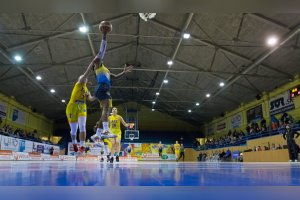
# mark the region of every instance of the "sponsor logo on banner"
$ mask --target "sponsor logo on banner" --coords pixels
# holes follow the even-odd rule
[[[7,103],[3,103],[5,102],[0,101],[0,117],[1,119],[5,119],[7,114],[6,112],[7,108]]]
[[[32,152],[33,150],[33,142],[31,141],[20,139],[19,140],[19,152]]]
[[[120,157],[119,160],[120,158],[120,162],[137,162],[138,160],[138,158],[136,157]]]
[[[41,156],[43,160],[51,161],[55,161],[62,160],[58,157],[60,156],[52,156],[48,154],[41,154]]]
[[[2,136],[1,139],[1,150],[9,150],[17,152],[19,149],[19,139],[11,137],[6,136]]]
[[[25,125],[26,117],[26,113],[23,111],[15,107],[12,107],[12,121],[19,124]]]
[[[100,157],[95,155],[88,155],[84,156],[78,156],[77,159],[79,161],[99,161],[100,159]]]
[[[176,160],[176,158],[175,154],[163,154],[161,159],[164,160]]]
[[[30,158],[30,160],[43,160],[43,159],[40,153],[34,152],[30,153],[28,153]]]
[[[30,160],[29,154],[26,152],[15,152],[14,155],[15,159],[18,160]]]
[[[0,150],[0,160],[14,160],[13,152],[10,150]]]
[[[44,144],[40,143],[38,143],[34,142],[33,145],[33,152],[44,153],[44,147],[45,149]]]
[[[242,122],[242,116],[239,112],[239,114],[237,114],[231,118],[231,126],[232,128],[236,128],[240,127],[240,126]]]
[[[75,156],[65,155],[61,155],[58,157],[62,160],[67,161],[76,161],[76,157]]]
[[[270,111],[270,115],[273,115],[283,113],[287,111],[295,109],[295,106],[291,98],[290,93],[291,92],[287,91],[286,92],[279,95],[274,98],[270,99],[269,104]]]
[[[145,154],[143,152],[142,157],[145,158],[159,158],[159,154],[153,153],[149,154],[151,153]]]

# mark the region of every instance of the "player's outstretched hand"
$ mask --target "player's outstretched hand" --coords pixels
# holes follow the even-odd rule
[[[132,71],[133,67],[134,66],[130,65],[125,64],[124,71],[123,69],[124,73],[128,73]]]

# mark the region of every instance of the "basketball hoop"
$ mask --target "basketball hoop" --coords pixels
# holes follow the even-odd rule
[[[143,20],[147,22],[148,19],[151,19],[155,17],[156,15],[156,13],[139,13],[139,15]]]
[[[129,138],[132,142],[133,141],[135,136],[133,135],[135,134],[129,134]]]

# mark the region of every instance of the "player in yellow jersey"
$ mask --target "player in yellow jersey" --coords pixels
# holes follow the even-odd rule
[[[117,136],[116,138],[112,138],[110,139],[112,143],[112,152],[111,150],[112,155],[116,154],[116,162],[119,162],[119,157],[121,146],[120,141],[121,143],[121,136],[122,134],[120,125],[121,123],[126,127],[130,126],[124,121],[124,119],[116,112],[118,112],[116,107],[115,106],[112,110],[112,114],[113,115],[109,116],[109,125],[111,133]],[[113,156],[111,159],[111,162],[113,162]]]
[[[110,93],[110,86],[111,88],[110,78],[111,74],[114,77],[118,77],[126,73],[131,71],[132,67],[133,66],[129,66],[125,65],[123,72],[116,74],[111,73],[108,68],[105,67],[103,63],[103,59],[105,54],[107,44],[106,37],[106,32],[102,32],[102,39],[99,51],[96,57],[98,57],[97,58],[95,62],[94,70],[98,84],[95,94],[95,96],[99,101],[102,108],[102,113],[99,121],[97,130],[96,134],[99,136],[109,138],[115,136],[111,134],[110,133],[108,120],[110,109],[112,106],[112,99]],[[102,130],[101,128],[101,124],[103,128]],[[102,135],[106,135],[107,136],[102,136]]]
[[[94,65],[95,58],[89,65],[87,69],[84,73],[84,74],[79,77],[72,91],[71,97],[68,103],[66,110],[66,114],[70,127],[71,131],[70,131],[73,147],[75,152],[79,151],[78,150],[76,138],[77,134],[78,126],[79,128],[80,152],[83,153],[85,149],[86,129],[87,108],[86,103],[86,98],[90,101],[94,101],[95,97],[91,96],[91,95],[86,85],[88,80],[87,78],[90,70]]]
[[[176,143],[174,145],[176,160],[177,162],[180,155],[180,145],[177,140]]]

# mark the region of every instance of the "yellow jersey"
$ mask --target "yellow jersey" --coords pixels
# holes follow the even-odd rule
[[[86,88],[86,83],[79,83],[77,82],[74,87],[72,91],[71,97],[69,103],[73,103],[77,102],[86,103],[86,99],[87,95],[89,92],[87,86]]]
[[[179,151],[180,149],[180,144],[174,144],[174,147],[175,151]]]
[[[116,116],[112,115],[108,117],[110,118],[109,119],[110,131],[114,134],[121,134],[120,120],[121,116],[117,115]]]

